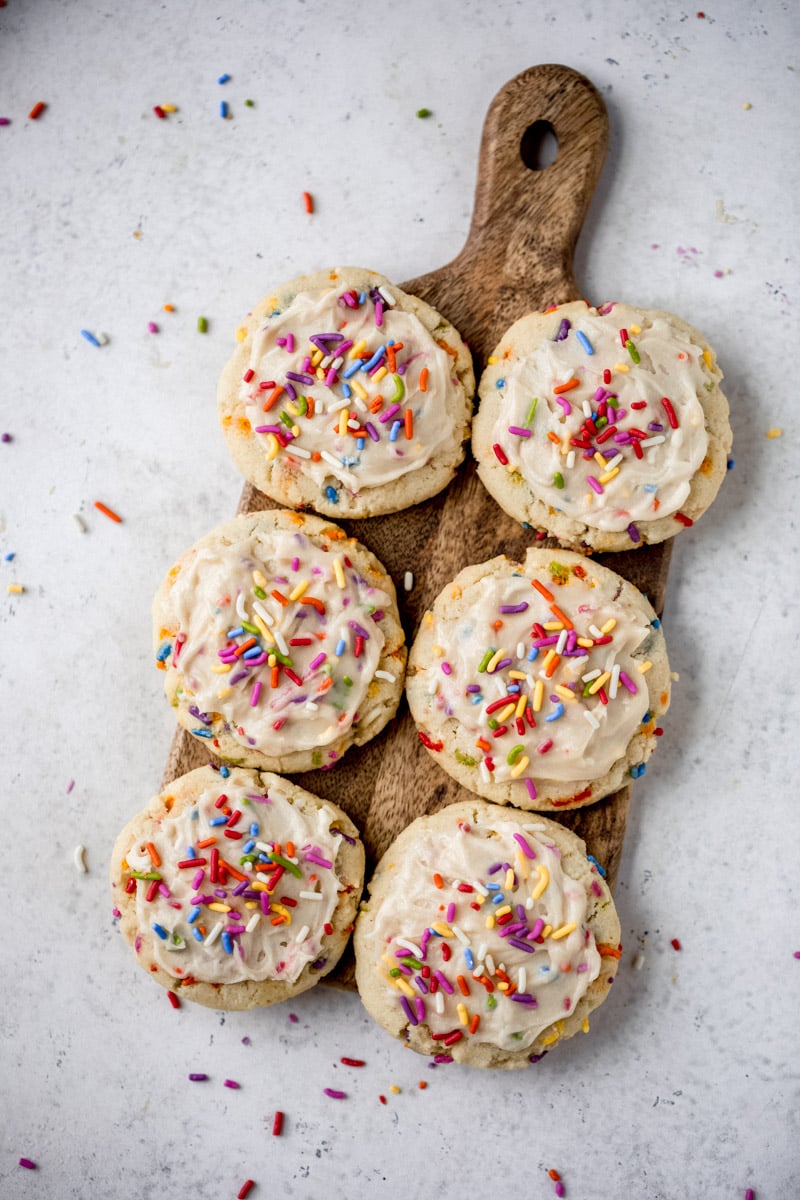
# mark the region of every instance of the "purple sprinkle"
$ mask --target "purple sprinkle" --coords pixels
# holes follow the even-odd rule
[[[293,1012],[288,1014],[290,1022],[294,1023],[298,1023],[299,1019],[297,1015]]]
[[[323,1091],[326,1096],[337,1100],[346,1098],[346,1092],[326,1087]]]
[[[425,994],[428,994],[428,987],[427,983],[423,977],[419,975],[414,977],[414,981],[417,986],[419,990]]]
[[[499,612],[502,614],[524,613],[529,607],[528,602],[522,602],[515,605],[503,605],[499,606]]]
[[[385,413],[381,414],[378,419],[380,423],[385,424],[400,410],[401,406],[398,402],[390,406]]]
[[[293,401],[297,399],[297,393],[292,383],[286,382],[285,386],[285,390],[287,395],[289,399]]]
[[[516,436],[524,438],[530,438],[532,434],[531,430],[512,425],[508,427],[508,432]]]
[[[555,1185],[555,1195],[558,1197],[564,1197],[565,1193],[564,1186],[561,1181],[557,1181]]]
[[[524,836],[519,833],[514,833],[514,838],[517,842],[522,850],[523,854],[530,859],[536,859],[536,854]]]
[[[224,1086],[231,1089],[236,1090],[240,1089],[240,1085],[237,1081],[230,1079],[226,1079],[224,1082]]]
[[[544,927],[544,921],[540,916],[536,921],[533,927],[527,937],[528,940],[534,940],[539,937]]]
[[[375,302],[375,323],[377,327],[381,327],[383,323],[383,317],[384,307],[382,301],[379,300]]]
[[[414,1003],[417,1017],[420,1021],[424,1020],[425,1014],[425,1004],[422,997],[414,997]]]
[[[536,788],[533,782],[530,778],[525,778],[524,782],[528,791],[530,798],[535,800],[537,797],[537,793]]]
[[[329,869],[333,866],[332,862],[324,858],[315,851],[311,852],[307,852],[305,856],[305,860],[321,867]]]
[[[635,695],[638,693],[638,689],[626,672],[620,670],[619,680],[628,691],[630,694]]]
[[[249,671],[245,669],[239,672],[232,676],[230,680],[230,684],[232,685],[236,683],[249,676]]]
[[[293,372],[286,372],[286,378],[302,384],[306,386],[311,386],[315,381],[314,377],[308,374]]]
[[[454,989],[444,974],[438,969],[433,973],[439,984],[448,995],[454,994]]]
[[[535,953],[535,947],[527,943],[528,942],[516,937],[510,937],[508,940],[510,945],[512,945],[516,948],[524,951],[527,953]]]
[[[627,528],[628,535],[633,543],[637,544],[641,541],[641,537],[635,524],[631,523]]]
[[[565,318],[562,317],[558,332],[553,340],[557,342],[565,340],[571,327],[571,323]]]
[[[530,1007],[537,1007],[538,1004],[535,998],[531,994],[525,993],[513,993],[510,998],[515,1002],[524,1004]]]
[[[36,1169],[36,1163],[32,1160],[26,1157],[21,1157],[19,1160],[19,1166],[29,1170],[33,1170]]]
[[[510,658],[504,658],[497,664],[493,673],[495,674],[503,670],[507,667],[510,666],[513,660]]]
[[[529,1061],[533,1064],[537,1063],[543,1059],[547,1055],[548,1051],[545,1051],[540,1054],[534,1054],[529,1057]]]
[[[194,1082],[205,1081],[208,1079],[208,1075],[205,1073],[190,1073],[188,1077],[189,1080]]]
[[[418,1025],[419,1021],[406,997],[401,995],[400,1000],[401,1007],[402,1007],[408,1021],[414,1026]]]
[[[358,307],[357,300],[349,293],[345,293],[338,299],[342,302],[349,308],[353,309]]]
[[[370,438],[375,442],[380,441],[380,436],[374,425],[370,422],[366,422],[364,427]]]
[[[351,620],[347,623],[357,634],[366,640],[369,640],[369,633],[361,626],[356,621]]]

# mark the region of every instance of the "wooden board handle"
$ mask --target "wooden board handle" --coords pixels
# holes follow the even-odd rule
[[[605,158],[609,132],[608,116],[602,97],[594,85],[578,72],[560,65],[538,65],[519,74],[499,91],[488,110],[482,135],[473,215],[468,238],[460,254],[447,266],[403,284],[404,289],[439,307],[465,337],[477,359],[482,363],[507,327],[522,314],[581,297],[573,276],[574,249]],[[549,126],[559,144],[554,161],[543,169],[535,169],[536,134]]]

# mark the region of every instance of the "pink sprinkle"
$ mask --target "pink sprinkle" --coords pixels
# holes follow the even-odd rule
[[[572,406],[570,402],[563,396],[559,395],[557,399],[558,404],[564,409],[565,416],[569,416],[572,411]]]
[[[441,663],[441,668],[444,673],[449,676],[452,672],[452,668],[450,664],[446,661]]]
[[[11,123],[10,118],[0,117],[0,126],[6,126]]]
[[[288,1014],[290,1022],[294,1023],[298,1023],[299,1019],[295,1013],[290,1013]]]
[[[516,840],[525,856],[530,859],[535,859],[536,855],[524,836],[518,833],[514,833],[514,839]]]
[[[19,1165],[26,1169],[32,1170],[36,1169],[36,1163],[32,1160],[26,1157],[21,1157],[19,1160]]]
[[[288,333],[286,339],[286,351],[290,354],[294,352],[295,346],[295,341],[293,333]]]
[[[159,332],[159,326],[154,322],[150,321],[148,324],[148,330],[151,334],[155,334]]]
[[[326,661],[327,656],[325,652],[322,652],[316,656],[309,665],[309,671],[313,672]]]
[[[592,489],[598,494],[602,495],[604,493],[604,489],[597,479],[593,476],[587,476],[587,482]]]
[[[524,781],[528,792],[531,799],[535,800],[537,797],[537,793],[535,785],[530,778],[526,778]]]
[[[798,950],[793,953],[793,957],[796,959],[800,959],[800,950]]]
[[[564,1185],[561,1181],[557,1181],[555,1185],[555,1195],[558,1197],[564,1197],[565,1193]]]
[[[71,779],[68,783],[66,790],[67,794],[71,793],[75,785],[74,779]]]
[[[755,1200],[755,1194],[752,1188],[747,1188],[745,1194],[745,1200]]]
[[[256,707],[259,701],[262,688],[262,684],[261,681],[256,681],[253,686],[250,699],[250,707]]]
[[[240,1085],[237,1081],[230,1079],[226,1079],[224,1082],[224,1086],[231,1089],[236,1090],[240,1089]]]
[[[342,1099],[346,1098],[346,1092],[337,1090],[330,1088],[324,1088],[324,1094],[329,1097],[335,1099]]]

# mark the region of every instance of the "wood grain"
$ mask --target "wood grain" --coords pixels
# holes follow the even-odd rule
[[[438,308],[458,328],[470,346],[478,373],[505,329],[522,314],[581,297],[573,276],[573,251],[605,158],[609,122],[602,98],[589,80],[565,66],[541,65],[524,71],[501,88],[488,110],[481,141],[473,218],[465,247],[449,265],[400,285]],[[402,513],[340,524],[376,554],[398,584],[400,612],[409,641],[439,591],[464,567],[501,553],[520,559],[536,536],[505,515],[483,488],[470,459],[444,494]],[[369,745],[351,749],[333,770],[309,772],[294,777],[302,786],[341,805],[361,829],[367,850],[368,872],[393,839],[412,819],[471,796],[442,770],[420,744],[405,701],[394,721]],[[612,888],[618,871],[630,801],[629,785],[601,802],[557,818],[582,836],[589,850],[606,869]],[[659,614],[663,608],[671,542],[618,554],[598,557],[646,593]],[[206,744],[180,729],[176,734],[163,777],[163,784],[209,760]],[[555,160],[543,170],[530,169],[523,157],[532,162],[530,128],[538,122],[548,122],[559,142]],[[276,507],[248,484],[241,495],[239,513]],[[352,961],[346,959],[329,981],[353,987]],[[407,570],[414,572],[414,588],[405,594],[401,583]]]

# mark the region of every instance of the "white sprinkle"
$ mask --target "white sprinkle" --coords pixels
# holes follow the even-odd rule
[[[337,370],[341,367],[344,361],[343,356],[337,356],[332,362],[331,364],[334,369]]]
[[[245,597],[243,592],[239,592],[236,601],[236,612],[240,619],[246,621],[249,619],[245,604]]]
[[[254,866],[252,862],[248,860],[242,864],[242,868],[247,872],[252,873],[254,870]]]
[[[413,589],[414,583],[414,574],[410,571],[406,571],[404,577],[404,591],[409,592]]]
[[[273,848],[270,844],[264,842],[258,841],[256,844],[256,848],[263,852],[267,853],[271,853]]]
[[[606,461],[606,471],[610,470],[620,465],[623,460],[623,454],[620,452],[611,459]]]
[[[385,680],[391,683],[395,682],[396,677],[392,674],[386,671],[382,670],[376,670],[373,677]]]
[[[421,947],[407,939],[398,937],[395,940],[398,946],[411,951],[416,958],[421,958],[422,954]]]
[[[566,466],[569,471],[574,467],[575,461],[575,449],[569,451],[566,458]]]
[[[592,411],[590,403],[586,399],[582,403],[582,408],[584,415],[588,418],[592,416]]]
[[[345,398],[329,404],[328,409],[328,413],[335,413],[340,411],[345,408],[349,407],[351,398],[345,397]]]
[[[518,642],[516,649],[516,659],[524,659],[526,656],[526,647],[524,642]]]
[[[485,942],[480,944],[477,953],[477,957],[480,962],[483,962],[486,956],[487,950],[487,945]]]
[[[496,970],[494,960],[492,954],[486,954],[485,959],[486,968],[489,975],[494,975]]]
[[[609,685],[609,690],[608,694],[610,699],[615,699],[618,691],[619,679],[621,668],[620,664],[613,665],[611,679]]]
[[[283,635],[277,627],[274,627],[272,631],[277,646],[281,654],[288,656],[289,653],[288,646]]]
[[[246,932],[251,933],[258,925],[261,919],[261,913],[255,911],[246,925]]]
[[[351,417],[347,423],[348,428],[355,430],[359,428],[360,423],[355,417]]]
[[[272,627],[275,623],[275,619],[261,603],[260,601],[256,600],[253,603],[253,608],[254,610],[264,622],[267,626]]]
[[[322,416],[327,414],[328,409],[324,401],[320,400],[315,403],[315,416]]]
[[[441,1015],[444,1011],[444,995],[441,990],[436,992],[435,997],[435,1007],[437,1014]]]
[[[298,894],[300,898],[308,900],[319,901],[323,900],[323,893],[315,891],[300,891]]]
[[[596,625],[593,624],[589,626],[589,632],[591,633],[593,638],[601,638],[604,636],[601,631]]]
[[[581,676],[582,682],[587,683],[596,678],[600,676],[601,672],[599,668],[597,668]]]
[[[473,881],[472,884],[474,890],[483,896],[488,896],[488,891],[482,884],[477,881]]]
[[[223,928],[223,924],[220,920],[212,929],[206,938],[204,944],[206,947],[210,947],[216,940],[219,936]]]
[[[642,969],[645,960],[643,955],[640,951],[632,958],[631,965],[633,969],[638,971]]]
[[[568,635],[567,629],[565,627],[560,633],[555,648],[556,654],[561,655],[565,647]]]
[[[385,287],[381,286],[378,289],[380,294],[388,305],[392,306],[396,303],[395,300]]]
[[[435,676],[429,683],[427,687],[426,694],[430,696],[434,696],[438,693],[440,682]]]
[[[485,760],[481,760],[480,767],[480,772],[483,782],[487,783],[491,783],[491,774],[488,769],[486,765]]]
[[[299,457],[306,459],[311,459],[311,452],[297,445],[293,441],[287,448],[288,452]]]
[[[87,528],[86,524],[83,519],[78,513],[72,514],[72,518],[81,533],[87,533]]]
[[[545,830],[547,828],[544,824],[538,823],[526,823],[522,826],[526,831],[533,832],[539,832]]]
[[[518,971],[517,989],[519,993],[524,993],[526,989],[526,972],[524,967],[520,967]]]
[[[589,709],[584,709],[583,712],[584,717],[590,725],[595,730],[599,728],[599,722],[592,711]]]
[[[109,340],[108,335],[102,332],[96,335],[100,345],[107,345]]]
[[[468,946],[470,945],[470,940],[464,932],[458,926],[451,922],[451,928],[456,937],[461,941],[463,945]]]
[[[304,707],[305,711],[312,712],[318,712],[319,706],[315,701],[310,700],[305,703]]]
[[[83,873],[87,873],[88,871],[85,857],[86,853],[85,847],[82,845],[78,845],[75,849],[73,859],[76,868]]]
[[[298,945],[305,941],[311,931],[308,925],[304,925],[298,933],[296,938],[296,942]]]
[[[666,439],[664,435],[658,435],[649,437],[640,441],[641,448],[644,449],[664,443]]]
[[[320,453],[322,459],[323,459],[338,470],[342,468],[342,463],[332,454],[326,450],[323,449]]]

